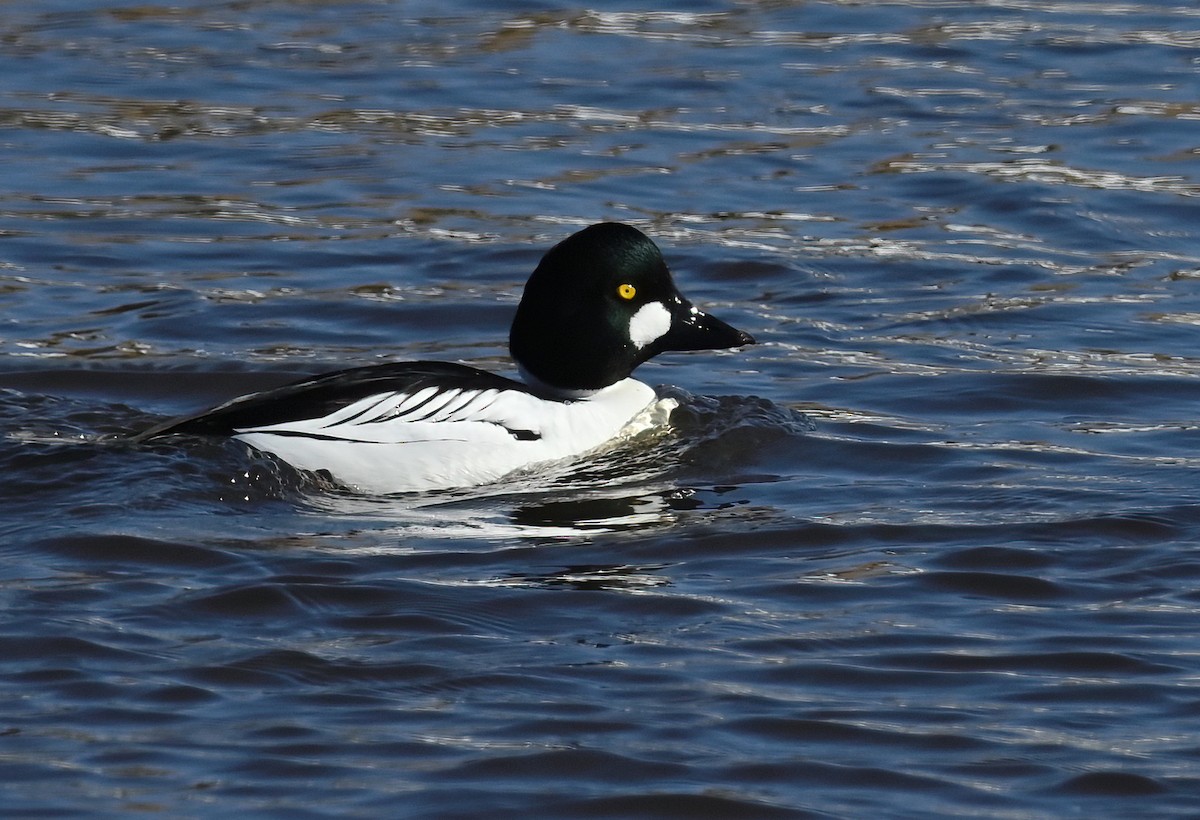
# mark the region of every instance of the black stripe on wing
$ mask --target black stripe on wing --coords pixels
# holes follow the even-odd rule
[[[232,435],[238,430],[326,417],[356,402],[375,394],[413,393],[432,386],[440,391],[455,389],[464,391],[513,390],[529,393],[529,388],[517,381],[469,366],[445,362],[401,362],[343,370],[300,381],[275,389],[240,397],[205,412],[172,420],[133,436],[135,442],[173,434]],[[508,430],[519,439],[538,438],[537,434],[527,430]]]

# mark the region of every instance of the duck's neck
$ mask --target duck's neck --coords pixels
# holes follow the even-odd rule
[[[594,396],[606,388],[592,389],[574,389],[557,387],[546,383],[531,373],[524,365],[516,363],[522,380],[531,390],[541,397],[561,401],[572,401],[586,399]]]

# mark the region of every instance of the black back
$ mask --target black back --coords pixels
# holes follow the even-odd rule
[[[396,392],[413,392],[426,388],[477,390],[515,390],[530,392],[525,385],[505,377],[465,365],[443,362],[418,361],[383,364],[343,370],[299,381],[279,388],[241,397],[199,414],[175,419],[134,436],[135,442],[175,434],[208,435],[229,435],[240,429],[279,424],[327,416],[369,395]]]

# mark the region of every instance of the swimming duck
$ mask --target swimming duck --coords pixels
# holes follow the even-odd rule
[[[549,249],[527,281],[510,330],[509,348],[522,378],[516,380],[461,364],[430,361],[388,363],[339,371],[235,399],[210,410],[159,425],[134,437],[138,442],[176,435],[228,436],[274,456],[299,469],[328,475],[334,482],[362,493],[383,494],[472,486],[496,481],[527,466],[582,454],[613,439],[658,402],[654,389],[630,376],[635,367],[662,352],[731,348],[755,343],[750,335],[693,306],[677,289],[658,247],[641,231],[624,223],[604,222],[579,231]]]

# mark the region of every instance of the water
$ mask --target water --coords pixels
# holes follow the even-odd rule
[[[606,4],[602,10],[488,3],[260,2],[133,5],[76,1],[5,5],[0,32],[0,450],[3,568],[0,572],[0,800],[7,816],[545,817],[1194,816],[1200,809],[1200,577],[1198,209],[1200,12],[1187,2],[973,2]],[[363,499],[322,487],[236,445],[125,447],[109,438],[301,375],[385,360],[437,357],[504,371],[506,329],[525,277],[549,244],[598,219],[628,220],[656,237],[687,294],[762,342],[741,352],[666,355],[638,372],[682,400],[672,429],[626,449],[480,491]]]

